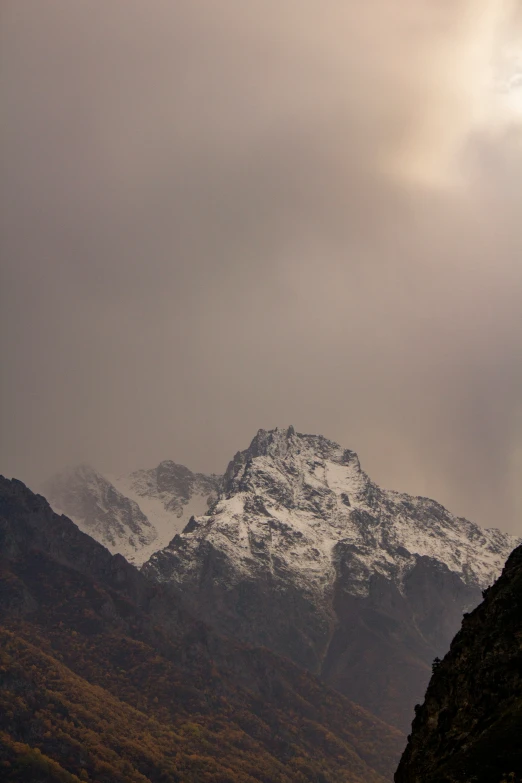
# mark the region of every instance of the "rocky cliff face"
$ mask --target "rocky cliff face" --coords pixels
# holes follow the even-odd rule
[[[456,518],[435,501],[380,489],[361,469],[357,454],[321,437],[298,434],[292,429],[259,432],[247,450],[237,454],[227,469],[219,496],[206,515],[192,518],[181,534],[176,535],[168,547],[153,555],[143,568],[149,578],[174,585],[198,614],[221,631],[254,644],[262,644],[320,675],[329,683],[395,725],[409,727],[414,703],[419,700],[427,684],[432,658],[445,652],[463,614],[480,601],[480,591],[494,580],[516,541],[497,530],[484,530],[466,520]]]
[[[67,514],[79,527],[114,553],[122,554],[130,561],[138,565],[146,561],[153,552],[167,545],[175,534],[182,530],[192,515],[204,513],[217,495],[221,477],[194,473],[187,468],[170,461],[164,461],[154,469],[137,471],[127,476],[115,477],[103,475],[90,466],[82,465],[64,471],[47,482],[42,489],[56,511]]]
[[[417,708],[411,736],[395,777],[397,783],[519,783],[522,779],[522,547],[518,547],[510,557],[500,578],[486,593],[483,603],[466,617],[444,660],[436,666],[423,705]]]

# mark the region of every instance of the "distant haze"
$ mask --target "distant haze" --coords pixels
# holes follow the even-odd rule
[[[2,376],[0,471],[34,484],[65,464],[84,460],[115,474],[171,458],[196,470],[222,472],[234,452],[247,446],[257,429],[293,424],[298,431],[325,435],[358,452],[364,469],[383,486],[436,497],[453,511],[486,525],[522,533],[522,97],[505,93],[522,69],[522,3],[487,0],[372,0],[220,0],[4,0],[0,14],[0,181]]]

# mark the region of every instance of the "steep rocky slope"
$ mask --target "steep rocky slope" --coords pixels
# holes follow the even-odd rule
[[[484,602],[464,619],[462,628],[452,643],[450,651],[441,663],[436,666],[423,705],[417,709],[411,737],[395,777],[397,783],[521,783],[522,774],[522,546],[510,556],[500,579],[486,593]]]
[[[80,780],[101,783],[331,783],[383,783],[390,778],[403,741],[401,735],[297,667],[266,650],[249,648],[221,637],[190,616],[168,589],[151,583],[119,555],[113,556],[65,517],[56,515],[42,496],[32,494],[22,483],[0,478],[0,778],[11,783],[76,783]]]
[[[59,513],[66,513],[85,532],[108,548],[112,553],[120,553],[131,559],[137,552],[154,551],[154,545],[161,547],[157,530],[135,502],[117,490],[111,482],[96,470],[87,465],[80,465],[64,471],[47,482],[44,488],[45,493],[53,507]]]
[[[464,519],[456,518],[435,501],[380,489],[361,469],[357,454],[319,436],[300,435],[291,428],[259,432],[248,449],[237,454],[227,469],[219,497],[206,515],[192,518],[182,533],[175,536],[169,546],[151,557],[143,569],[150,579],[175,586],[194,612],[221,631],[254,644],[262,644],[320,675],[343,693],[395,725],[408,728],[413,707],[425,690],[433,657],[445,653],[464,613],[480,601],[480,591],[495,579],[516,541],[498,530],[484,530]]]
[[[162,543],[154,548],[158,549],[169,543],[173,536],[184,528],[191,516],[205,513],[211,503],[216,500],[223,476],[194,473],[186,467],[169,460],[160,463],[157,467],[147,470],[139,470],[128,475],[111,479],[115,487],[123,494],[138,504],[141,509],[158,531],[158,538]],[[142,563],[147,559],[150,553],[139,551],[134,559]]]
[[[82,465],[70,468],[55,476],[44,485],[42,490],[55,510],[66,514],[83,530],[105,546],[113,553],[123,554],[130,561],[138,565],[146,561],[153,552],[167,545],[175,534],[183,529],[192,514],[203,514],[217,495],[221,477],[194,473],[187,468],[167,460],[152,469],[136,471],[128,476],[115,477],[103,475],[90,466]]]

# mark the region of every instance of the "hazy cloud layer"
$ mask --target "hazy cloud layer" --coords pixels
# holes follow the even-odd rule
[[[293,423],[298,430],[324,434],[358,451],[365,467],[382,485],[431,495],[479,522],[522,532],[522,217],[522,92],[515,89],[522,62],[522,4],[488,0],[378,0],[362,3],[351,0],[220,0],[108,0],[6,0],[0,18],[2,303],[2,471],[34,483],[64,464],[82,459],[115,473],[172,458],[199,469],[221,471],[235,451],[246,446],[257,429]]]

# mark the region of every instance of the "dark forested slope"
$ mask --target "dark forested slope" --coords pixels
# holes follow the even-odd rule
[[[422,707],[418,708],[411,737],[395,777],[396,783],[518,783],[522,780],[522,547],[518,547],[511,555],[500,578],[486,593],[483,603],[464,619],[462,628],[453,641],[450,652],[435,669]]]
[[[217,635],[184,611],[167,589],[150,583],[136,569],[79,531],[69,519],[55,515],[45,500],[19,482],[0,480],[0,779],[13,782],[64,781],[167,783],[171,781],[221,783],[308,783],[379,783],[390,779],[403,740],[400,734],[289,662],[265,650],[245,647]]]

